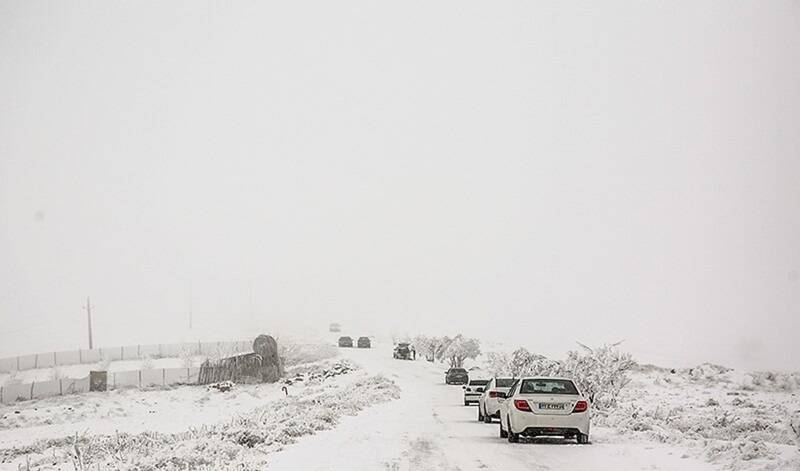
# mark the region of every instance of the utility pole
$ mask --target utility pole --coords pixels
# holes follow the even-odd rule
[[[91,304],[90,299],[91,298],[87,297],[86,305],[84,307],[87,313],[88,334],[89,348],[90,350],[93,349],[92,322],[91,317]]]

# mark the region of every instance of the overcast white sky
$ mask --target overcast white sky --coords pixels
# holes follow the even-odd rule
[[[592,344],[621,340],[640,359],[667,365],[715,361],[744,368],[800,368],[800,1],[557,2],[513,1],[367,1],[217,2],[1,0],[0,19],[0,354],[85,345],[82,302],[93,296],[98,343],[113,345],[183,337],[190,296],[199,332],[216,334],[257,319],[270,330],[340,321],[353,332],[463,332],[557,356],[581,342]]]

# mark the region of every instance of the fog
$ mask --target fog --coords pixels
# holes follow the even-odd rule
[[[670,366],[712,361],[741,368],[800,369],[800,2],[492,2],[460,1],[342,2],[56,2],[5,0],[0,11],[0,355],[87,346],[84,301],[91,295],[97,345],[240,336],[250,333],[325,330],[329,322],[341,322],[351,334],[461,333],[558,357],[581,342],[592,345],[618,341],[639,360]]]

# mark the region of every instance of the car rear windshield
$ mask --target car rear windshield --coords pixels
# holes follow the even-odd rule
[[[474,386],[485,386],[487,383],[488,385],[489,380],[470,380],[469,383],[469,385]]]
[[[522,394],[560,394],[577,395],[578,391],[572,381],[568,380],[554,379],[531,379],[527,380],[523,380],[519,392]]]
[[[515,379],[511,378],[497,378],[496,381],[496,387],[505,388],[509,387],[514,383]]]

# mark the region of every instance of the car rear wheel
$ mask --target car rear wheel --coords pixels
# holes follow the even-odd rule
[[[492,422],[492,419],[490,415],[484,410],[483,419],[486,424],[487,422],[487,424]]]
[[[507,436],[509,444],[510,443],[518,443],[519,441],[519,434],[514,433],[510,425],[510,418],[508,424],[508,428]]]
[[[586,434],[578,433],[576,437],[577,443],[580,444],[588,444],[589,442],[589,436]]]

